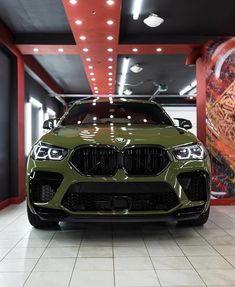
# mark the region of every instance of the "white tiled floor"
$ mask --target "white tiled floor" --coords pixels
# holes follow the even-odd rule
[[[212,207],[210,219],[204,227],[190,228],[176,226],[172,224],[155,224],[151,223],[133,224],[92,224],[61,224],[59,229],[37,230],[31,227],[27,220],[25,202],[20,205],[10,206],[0,212],[0,287],[37,287],[41,286],[56,287],[125,287],[190,286],[235,286],[235,206],[219,207]]]

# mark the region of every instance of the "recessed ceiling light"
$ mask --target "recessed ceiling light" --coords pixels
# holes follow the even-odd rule
[[[157,52],[161,52],[162,50],[162,48],[157,48],[156,50]]]
[[[59,48],[58,51],[58,52],[63,53],[64,51],[64,49],[63,48]]]
[[[108,61],[112,62],[113,60],[113,58],[108,58]]]
[[[114,73],[110,72],[107,74],[111,76],[111,75]]]
[[[108,48],[107,50],[108,52],[112,52],[114,50],[112,48]]]
[[[163,19],[156,14],[152,13],[142,21],[148,26],[152,28],[154,28],[160,25],[164,22],[164,19]]]
[[[139,50],[137,48],[133,48],[132,50],[133,52],[137,52]]]
[[[91,78],[92,82],[93,81],[97,80],[95,78]]]
[[[77,0],[70,0],[70,2],[69,0],[70,4],[75,5],[77,4]]]
[[[98,87],[94,87],[95,90],[98,90]]]
[[[88,66],[88,69],[93,69],[93,66],[89,65],[91,66]]]
[[[107,79],[110,81],[112,81],[112,78]]]
[[[107,36],[107,40],[111,41],[112,39],[113,41],[113,36]]]
[[[38,48],[34,48],[33,51],[35,52],[39,52],[39,49]]]
[[[109,25],[113,25],[114,23],[114,21],[112,20],[108,20],[106,23]]]
[[[109,86],[112,86],[112,83],[108,83]]]
[[[84,53],[85,52],[88,52],[90,50],[87,48],[83,48]]]
[[[80,35],[80,39],[83,41],[86,40],[86,36],[82,35],[81,37]]]
[[[97,91],[95,91],[95,93],[100,93]]]
[[[90,62],[91,60],[91,58],[86,58],[86,61]]]
[[[108,69],[112,69],[112,66],[108,66]]]
[[[139,64],[134,64],[134,65],[130,67],[130,70],[134,73],[138,73],[142,71],[143,70],[143,66],[142,68]]]
[[[82,24],[82,21],[78,19],[75,21],[75,24],[80,25]]]
[[[91,72],[90,75],[93,76],[94,76],[94,72]]]
[[[111,6],[112,4],[113,6],[114,2],[113,0],[110,0],[106,1],[107,4]]]

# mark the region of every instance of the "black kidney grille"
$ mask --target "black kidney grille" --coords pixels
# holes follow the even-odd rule
[[[97,176],[111,176],[115,174],[118,168],[124,168],[127,174],[132,175],[156,175],[160,173],[169,163],[169,159],[166,151],[159,147],[129,147],[124,149],[123,151],[115,149],[114,147],[105,147],[93,146],[91,147],[81,147],[76,150],[75,151],[71,159],[72,164],[80,173],[84,175]]]
[[[85,175],[114,175],[117,167],[117,152],[114,148],[98,147],[83,147],[85,148],[80,148],[76,150],[72,157],[71,161],[75,168],[81,173]]]
[[[152,211],[161,210],[166,211],[176,207],[179,203],[179,199],[168,183],[154,182],[122,183],[124,182],[114,183],[107,182],[105,183],[96,182],[94,183],[78,183],[71,186],[64,196],[62,201],[62,205],[69,210],[74,212],[79,211],[114,211],[122,209],[126,209],[129,211]]]
[[[129,175],[154,175],[158,174],[168,165],[169,161],[168,155],[167,155],[166,151],[159,147],[135,147],[131,148],[127,148],[124,153],[124,166],[126,170]]]

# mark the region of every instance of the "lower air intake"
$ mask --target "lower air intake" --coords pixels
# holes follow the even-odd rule
[[[94,183],[78,183],[71,186],[64,196],[62,201],[62,205],[69,210],[74,212],[79,211],[122,211],[126,210],[131,211],[153,211],[160,210],[166,211],[173,208],[179,204],[179,199],[169,184],[165,183],[148,182],[128,183],[113,183],[109,182],[105,183],[96,182]]]

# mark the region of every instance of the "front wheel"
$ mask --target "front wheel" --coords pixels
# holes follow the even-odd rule
[[[178,224],[181,226],[199,226],[204,225],[207,221],[209,217],[210,209],[210,207],[209,207],[206,212],[201,214],[199,218],[195,219],[180,221],[178,221]]]
[[[33,214],[30,209],[27,203],[27,211],[28,219],[31,225],[36,228],[40,228],[53,227],[58,226],[58,223],[60,222],[45,221],[40,219],[40,218],[37,214]]]

